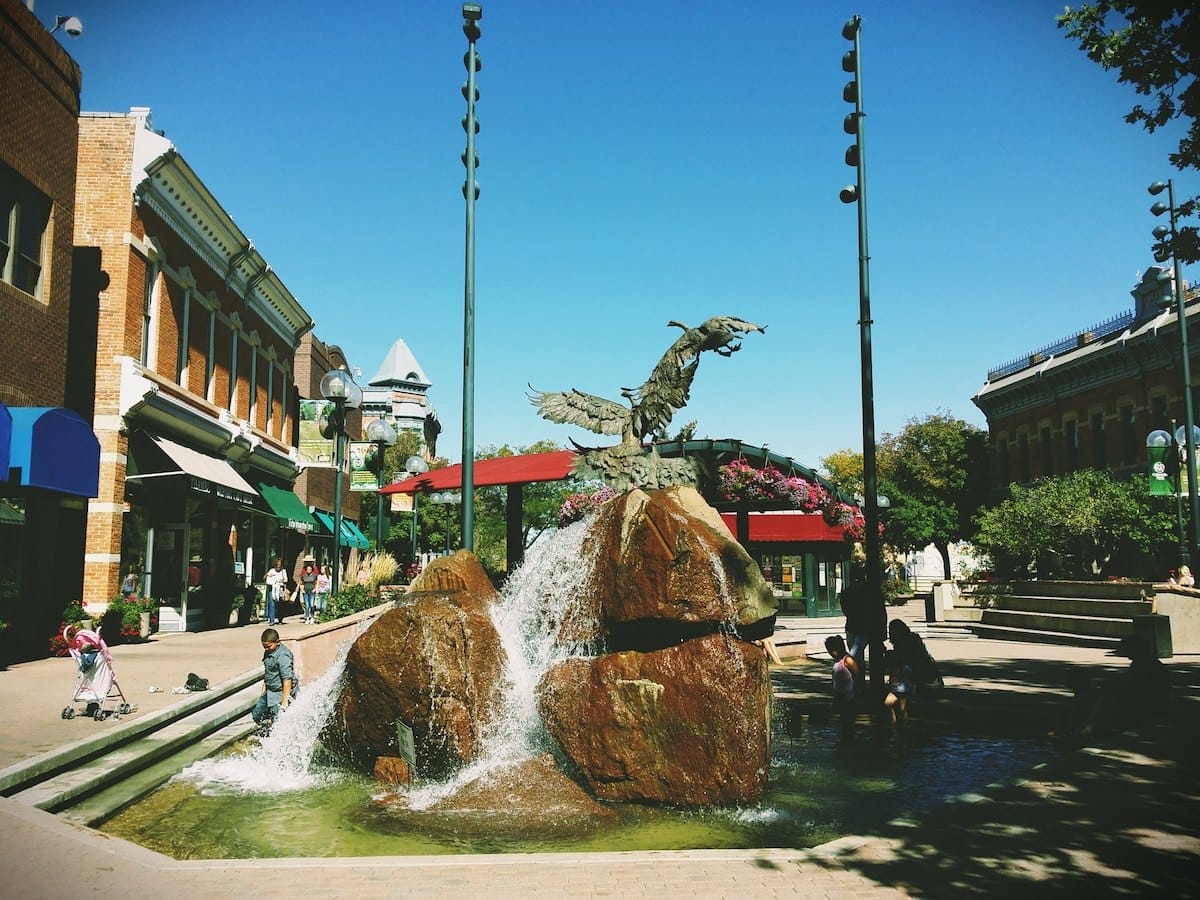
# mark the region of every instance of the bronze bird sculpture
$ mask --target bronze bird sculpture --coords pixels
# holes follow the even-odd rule
[[[735,317],[721,316],[711,318],[694,328],[673,320],[667,325],[683,329],[683,334],[671,345],[640,388],[621,388],[621,394],[630,405],[574,390],[559,392],[535,392],[529,396],[543,418],[553,422],[577,425],[600,434],[621,435],[620,445],[603,448],[577,448],[581,451],[575,470],[580,476],[600,478],[619,491],[638,486],[646,489],[694,483],[695,474],[688,460],[662,460],[652,448],[643,449],[643,439],[661,437],[676,411],[687,404],[701,353],[710,350],[727,357],[741,349],[740,337],[753,332],[766,332],[764,327]]]

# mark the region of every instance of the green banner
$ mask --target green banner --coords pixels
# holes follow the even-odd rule
[[[1166,465],[1167,456],[1171,449],[1170,445],[1163,447],[1147,447],[1147,452],[1149,464],[1149,490],[1152,495],[1170,495],[1174,493],[1174,486]]]

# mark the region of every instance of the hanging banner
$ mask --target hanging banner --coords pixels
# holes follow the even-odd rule
[[[1174,486],[1166,465],[1167,456],[1171,449],[1170,445],[1161,447],[1153,446],[1146,447],[1149,466],[1149,491],[1151,495],[1170,495],[1174,493]]]
[[[300,399],[299,404],[299,426],[298,451],[299,461],[302,466],[322,465],[332,467],[334,463],[334,439],[323,437],[320,430],[320,422],[323,416],[332,414],[334,410],[334,403],[323,399]]]
[[[367,441],[349,441],[348,446],[349,489],[353,491],[368,492],[377,492],[380,487],[375,470],[376,466],[377,445],[373,442]]]

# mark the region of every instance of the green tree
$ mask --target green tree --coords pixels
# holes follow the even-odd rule
[[[862,453],[846,448],[832,453],[820,460],[823,475],[836,487],[844,493],[853,496],[862,494],[864,482],[864,466]]]
[[[971,538],[974,530],[974,517],[987,497],[987,434],[979,428],[946,413],[935,413],[920,420],[912,418],[898,435],[885,435],[877,450],[879,492],[888,497],[891,503],[885,514],[887,541],[898,550],[916,550],[933,543],[942,557],[945,578],[951,576],[949,546],[952,542]]]
[[[1141,123],[1150,133],[1179,117],[1188,124],[1176,152],[1169,154],[1169,162],[1179,170],[1200,168],[1200,127],[1196,124],[1200,108],[1200,90],[1196,54],[1200,44],[1200,20],[1195,3],[1166,0],[1098,0],[1073,9],[1068,6],[1056,21],[1090,58],[1107,70],[1119,70],[1118,82],[1130,84],[1137,94],[1154,98],[1149,108],[1138,102],[1125,117],[1130,124]],[[1174,251],[1182,262],[1200,261],[1200,236],[1195,226],[1180,227]],[[1194,215],[1198,197],[1176,204],[1181,216]]]
[[[1146,575],[1172,542],[1172,522],[1169,499],[1150,497],[1144,479],[1118,481],[1106,473],[1088,469],[1062,478],[1045,478],[1027,486],[1013,484],[1009,499],[979,514],[975,543],[1003,569],[1018,575],[1035,573],[1040,577],[1092,578],[1099,574]]]
[[[475,552],[487,570],[495,576],[506,572],[508,562],[506,550],[507,522],[507,486],[479,487],[475,492]],[[579,490],[579,482],[571,477],[563,481],[530,483],[523,486],[522,535],[523,549],[527,549],[542,533],[557,526],[559,511],[566,496]],[[478,460],[555,451],[563,449],[557,443],[544,439],[524,447],[513,448],[507,445],[483,447],[475,453]]]

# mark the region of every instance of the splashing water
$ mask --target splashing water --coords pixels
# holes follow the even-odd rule
[[[507,658],[503,677],[501,711],[482,737],[481,757],[444,783],[423,785],[408,792],[410,807],[421,810],[456,792],[462,786],[498,769],[507,768],[550,748],[552,743],[544,728],[537,707],[537,690],[544,675],[553,665],[572,656],[584,655],[584,646],[559,640],[559,632],[570,609],[582,592],[587,573],[593,568],[584,557],[587,532],[593,515],[556,532],[530,549],[522,566],[510,576],[491,615]]]
[[[353,638],[340,642],[336,659],[322,675],[303,685],[297,697],[274,723],[270,735],[249,750],[205,759],[186,767],[176,778],[193,782],[204,794],[229,791],[249,793],[271,793],[302,790],[327,783],[338,776],[335,770],[313,770],[312,763],[318,736],[329,717],[339,694],[348,651]]]

